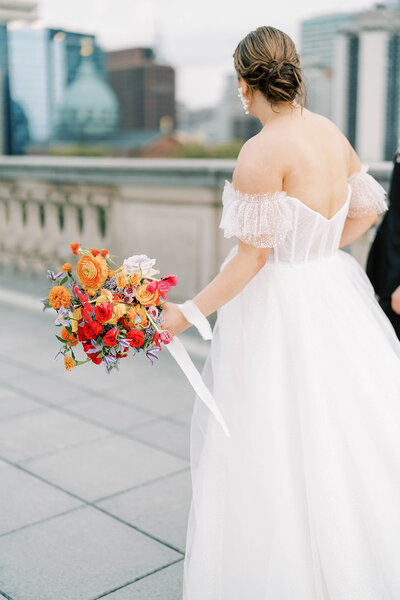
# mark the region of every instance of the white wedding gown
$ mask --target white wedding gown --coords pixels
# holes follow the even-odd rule
[[[191,427],[191,465],[193,493],[189,516],[184,567],[183,600],[400,600],[400,343],[391,324],[375,298],[372,286],[357,260],[338,247],[346,215],[356,217],[386,210],[385,191],[364,167],[349,179],[347,200],[330,220],[284,192],[251,195],[238,192],[226,179],[223,194],[223,212],[220,226],[227,238],[233,235],[257,246],[272,247],[267,262],[241,291],[218,310],[211,346],[201,375],[211,390],[232,436],[228,437],[204,403],[196,395]],[[231,250],[219,269],[237,253],[237,243]]]

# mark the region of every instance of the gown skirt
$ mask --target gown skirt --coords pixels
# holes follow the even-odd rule
[[[193,494],[188,519],[182,600],[400,600],[400,343],[390,322],[377,301],[371,284],[357,259],[340,249],[322,260],[293,264],[265,264],[240,292],[218,310],[211,345],[201,375],[212,392],[232,435],[228,437],[203,402],[196,395],[191,424],[190,454]],[[220,269],[237,253],[237,244],[231,248]]]

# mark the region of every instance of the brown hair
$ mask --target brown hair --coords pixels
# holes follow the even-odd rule
[[[238,44],[233,54],[234,64],[238,77],[242,77],[252,90],[260,90],[267,100],[273,105],[283,102],[291,102],[299,95],[301,102],[301,108],[305,105],[307,98],[299,57],[292,39],[284,32],[271,26],[262,26],[249,32]]]

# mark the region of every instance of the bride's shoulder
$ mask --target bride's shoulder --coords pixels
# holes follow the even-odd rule
[[[246,141],[241,148],[237,158],[232,178],[232,183],[235,189],[246,193],[253,194],[273,193],[282,190],[284,160],[285,154],[282,139],[272,133],[260,132]]]

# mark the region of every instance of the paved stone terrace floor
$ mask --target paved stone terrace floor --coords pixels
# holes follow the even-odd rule
[[[189,430],[195,393],[180,368],[166,349],[161,351],[159,361],[152,365],[144,355],[131,356],[121,363],[120,372],[108,375],[103,366],[85,365],[66,372],[62,358],[52,360],[59,348],[52,309],[42,313],[40,299],[48,293],[49,283],[11,281],[0,272],[0,599],[17,600],[182,600],[181,591],[187,520],[191,496],[189,449]],[[202,339],[187,330],[181,337],[198,369],[202,369],[207,349]]]

